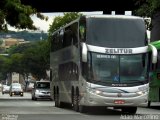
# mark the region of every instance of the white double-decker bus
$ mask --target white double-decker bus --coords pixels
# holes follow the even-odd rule
[[[149,73],[148,75],[149,59],[147,50],[148,42],[145,24],[143,18],[135,16],[115,15],[85,15],[87,16],[82,16],[63,27],[53,33],[53,38],[51,42],[50,65],[52,72],[52,78],[51,82],[52,92],[52,97],[54,98],[56,107],[64,107],[66,102],[72,105],[74,110],[77,111],[84,112],[93,107],[99,107],[103,108],[110,107],[122,109],[122,112],[135,114],[138,106],[147,106],[148,100],[148,81]]]

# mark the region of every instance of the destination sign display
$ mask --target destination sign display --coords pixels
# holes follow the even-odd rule
[[[108,48],[110,49],[106,48],[105,51],[107,54],[132,54],[133,53],[132,49],[126,48]]]
[[[131,48],[114,48],[100,47],[91,45],[87,45],[87,51],[90,51],[99,53],[112,54],[112,55],[115,54],[135,54],[144,53],[148,52],[148,46],[141,47]]]

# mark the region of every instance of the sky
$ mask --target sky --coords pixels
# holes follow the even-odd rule
[[[58,16],[63,16],[63,12],[57,12],[55,13],[42,13],[43,15],[48,16],[49,20],[48,18],[48,21],[42,20],[38,18],[34,15],[35,16],[31,16],[32,20],[33,20],[34,24],[38,29],[39,27],[39,32],[43,32],[41,31],[46,32],[47,32],[49,28],[49,27],[52,23],[55,17]],[[91,14],[103,14],[103,11],[95,11],[93,12],[80,12],[83,13],[84,15]],[[8,25],[8,29],[10,30],[17,31],[16,29]]]
[[[31,16],[32,20],[34,21],[34,25],[40,29],[39,32],[43,32],[41,31],[46,32],[47,32],[49,28],[49,27],[52,23],[55,17],[58,16],[63,16],[63,12],[56,12],[54,13],[42,13],[43,15],[48,16],[49,20],[48,18],[48,21],[42,20],[38,18],[35,16]],[[90,14],[103,14],[103,11],[95,11],[91,12],[80,12],[85,15]],[[11,30],[17,31],[15,28],[8,26],[8,29]],[[132,14],[128,11],[126,11],[126,14],[128,15]],[[113,10],[112,14],[115,14]]]
[[[34,22],[34,25],[40,28],[40,30],[44,30],[42,31],[47,32],[49,28],[49,25],[51,25],[53,21],[56,16],[63,16],[63,12],[59,13],[41,13],[45,15],[45,16],[49,16],[47,17],[49,18],[47,22],[43,20],[43,21],[39,19],[34,16],[32,18]],[[81,12],[84,14],[100,14],[104,13],[101,11],[97,11],[99,12]]]
[[[38,18],[35,16],[31,16],[32,20],[34,21],[34,25],[40,29],[36,32],[42,32],[42,31],[46,33],[47,33],[48,29],[49,31],[49,26],[51,25],[53,21],[56,16],[63,16],[63,12],[55,12],[53,13],[42,13],[43,15],[48,16],[49,20],[48,18],[48,21],[42,20]],[[95,11],[91,12],[80,12],[85,15],[90,14],[103,14],[103,11]],[[130,15],[133,13],[130,11],[125,11],[125,15]],[[8,29],[11,30],[17,31],[18,30],[14,28],[9,26]],[[147,31],[148,38],[150,39],[150,31]],[[111,14],[115,14],[115,11],[112,11]]]

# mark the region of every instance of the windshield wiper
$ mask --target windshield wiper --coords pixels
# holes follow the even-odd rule
[[[128,82],[126,83],[140,83],[144,84],[146,81],[135,80],[131,80]]]
[[[96,83],[107,83],[107,84],[112,82],[103,81],[101,80],[89,79],[88,80],[89,82]]]

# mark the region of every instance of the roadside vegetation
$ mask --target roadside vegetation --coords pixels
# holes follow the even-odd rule
[[[48,38],[43,40],[39,40],[25,44],[17,45],[11,47],[7,52],[10,56],[0,56],[0,80],[5,79],[8,72],[17,72],[23,74],[21,75],[26,75],[30,73],[38,80],[42,78],[46,78],[46,72],[50,67],[50,41],[52,38],[52,33],[60,27],[66,24],[83,14],[81,14],[77,12],[72,12],[68,13],[64,13],[64,16],[58,16],[55,18],[48,31]],[[38,11],[30,6],[28,6],[22,5],[20,0],[0,0],[0,32],[6,32],[8,31],[7,26],[8,24],[18,29],[27,30],[37,30],[36,26],[33,25],[33,22],[30,16],[35,15],[39,18],[43,20],[49,19],[38,12],[36,12]],[[154,26],[156,28],[160,28],[159,15],[160,17],[160,1],[158,0],[132,0],[135,1],[135,5],[137,6],[137,10],[135,10],[133,14],[145,17],[151,17],[152,20],[156,22],[154,24],[148,25],[148,27],[151,31],[153,34],[151,39],[155,40],[160,39],[160,34],[156,33],[160,33],[160,29],[156,29],[156,32],[151,30],[154,30]]]
[[[30,72],[37,80],[44,79],[46,79],[47,75],[45,71],[50,69],[50,41],[52,37],[51,34],[60,26],[62,26],[71,21],[75,19],[81,15],[82,14],[80,14],[76,12],[75,13],[71,12],[73,13],[64,13],[64,16],[59,17],[59,16],[55,18],[55,19],[50,27],[48,31],[49,37],[48,35],[48,39],[44,40],[39,40],[33,41],[29,43],[17,45],[12,46],[9,50],[5,51],[10,55],[8,56],[0,56],[0,79],[5,79],[7,74],[7,73],[16,72],[17,72],[23,75],[23,76],[27,76]]]

